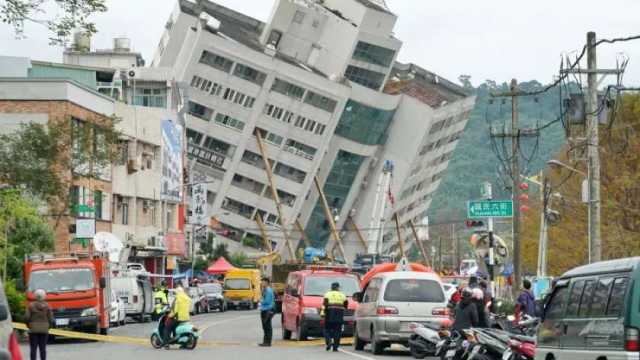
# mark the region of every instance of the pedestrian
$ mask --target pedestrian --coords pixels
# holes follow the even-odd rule
[[[469,288],[474,289],[478,287],[479,286],[478,281],[478,277],[475,275],[471,276],[470,276],[469,280],[468,285]]]
[[[326,351],[332,350],[337,353],[340,344],[342,333],[342,329],[344,322],[344,313],[348,306],[349,305],[347,297],[340,291],[340,285],[337,281],[331,284],[331,290],[324,295],[323,305],[324,323],[324,331],[326,346]]]
[[[523,282],[523,289],[517,299],[516,304],[515,313],[516,317],[516,321],[518,321],[525,315],[533,317],[537,316],[535,310],[536,306],[535,302],[535,298],[531,289],[532,284],[529,280],[525,279]]]
[[[30,353],[30,360],[36,360],[38,349],[41,360],[46,360],[46,347],[50,325],[54,319],[52,311],[46,301],[46,292],[42,289],[37,289],[34,293],[36,300],[30,304],[26,310],[25,318],[29,331]]]
[[[460,301],[456,307],[455,311],[455,315],[454,322],[452,326],[452,329],[460,331],[469,328],[478,326],[478,315],[477,308],[472,301],[472,290],[466,287],[462,292],[462,296]]]
[[[271,282],[269,278],[265,277],[261,280],[262,290],[262,296],[260,304],[261,322],[264,335],[263,336],[263,342],[258,345],[262,347],[270,347],[272,343],[273,328],[272,325],[272,319],[274,315],[275,303],[274,293],[271,287]]]

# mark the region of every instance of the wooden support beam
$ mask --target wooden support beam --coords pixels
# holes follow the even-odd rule
[[[271,192],[278,212],[279,220],[287,248],[291,259],[296,259],[296,255],[290,238],[286,229],[286,221],[274,181],[271,165],[265,148],[262,140],[262,136],[259,130],[255,130],[255,135],[257,140],[257,144],[261,154],[267,175]]]
[[[417,232],[412,220],[409,220],[409,224],[412,230],[416,243],[417,243],[424,260],[426,266],[429,266],[429,259],[423,244],[421,240],[420,240]]]
[[[402,237],[400,226],[398,213],[396,212],[394,215],[395,222],[398,239],[399,249],[400,247],[401,258],[403,258],[406,256],[404,239]]]
[[[365,251],[368,250],[368,245],[360,230],[354,220],[350,215],[348,218],[348,219],[352,226],[361,244],[365,250]]]
[[[317,176],[314,176],[314,183],[318,192],[320,196],[321,203],[323,207],[327,220],[330,226],[331,233],[334,241],[340,251],[342,257],[346,260],[345,251],[333,218],[333,215],[329,207],[325,196]]]
[[[301,235],[301,237],[305,245],[305,247],[309,247],[311,246],[311,242],[308,237],[307,237],[303,227],[298,218],[295,221],[295,225]]]

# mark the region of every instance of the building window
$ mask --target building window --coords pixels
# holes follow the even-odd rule
[[[276,48],[277,48],[282,37],[282,33],[279,31],[275,30],[271,30],[271,32],[268,39],[267,44],[272,45]]]
[[[302,24],[303,22],[305,17],[305,13],[299,10],[294,14],[294,16],[292,21],[293,23]]]
[[[367,62],[373,64],[385,67],[389,67],[395,55],[395,51],[393,50],[382,47],[361,41],[359,41],[354,52],[353,57],[355,59]]]
[[[124,199],[122,199],[120,204],[121,214],[121,224],[124,225],[128,225],[129,215],[129,213],[128,200]]]
[[[298,115],[294,124],[294,126],[301,128],[305,128],[304,127],[306,121],[306,118],[300,115]]]
[[[243,79],[254,83],[260,86],[262,86],[266,78],[266,74],[251,67],[238,63],[235,67],[233,75]]]
[[[236,129],[241,131],[245,128],[245,123],[241,121],[224,114],[220,113],[218,113],[215,118],[215,121],[220,124],[224,126]]]
[[[280,79],[276,78],[271,88],[271,90],[282,94],[297,100],[302,100],[305,90],[305,89],[301,87]]]
[[[349,65],[345,73],[345,77],[354,82],[369,88],[376,90],[380,88],[384,80],[385,74],[368,70],[355,66]]]
[[[247,97],[243,105],[244,107],[249,108],[253,108],[254,104],[256,99],[254,97],[248,96]]]
[[[202,54],[199,62],[210,66],[222,71],[229,73],[234,62],[224,57],[210,52],[205,50]]]
[[[291,139],[288,139],[284,148],[285,150],[294,154],[298,156],[303,157],[309,160],[313,160],[314,157],[317,151],[315,148]]]
[[[186,134],[189,141],[190,142],[195,145],[200,145],[200,142],[201,144],[203,138],[203,134],[191,129],[187,128],[187,130]]]
[[[432,125],[432,126],[429,133],[430,135],[435,133],[439,131],[444,127],[446,120],[440,120]]]
[[[319,135],[323,135],[324,132],[327,126],[320,124],[319,123],[315,130],[315,134]]]
[[[348,139],[367,145],[382,145],[386,140],[386,135],[394,115],[394,110],[384,110],[373,107],[351,100],[349,100],[346,105],[335,131],[339,135]]]
[[[223,86],[217,83],[213,83],[213,85],[211,89],[210,94],[216,96],[220,96]]]
[[[191,101],[189,101],[189,105],[188,109],[190,115],[194,116],[206,121],[210,121],[213,111],[207,107]]]
[[[138,106],[151,107],[166,108],[166,89],[156,88],[134,88],[133,105]]]
[[[337,105],[337,101],[319,94],[315,93],[311,91],[308,91],[306,96],[304,102],[313,106],[331,113],[333,113]]]

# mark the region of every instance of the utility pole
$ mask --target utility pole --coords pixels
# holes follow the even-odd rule
[[[544,175],[544,172],[541,172],[541,201],[542,207],[541,214],[538,256],[537,277],[546,277],[546,260],[548,236],[548,221],[547,217],[548,199],[548,182]]]
[[[599,124],[598,115],[598,93],[597,86],[598,80],[596,44],[596,35],[594,31],[587,33],[587,60],[588,98],[586,102],[587,140],[589,196],[589,235],[590,241],[589,246],[590,262],[597,262],[601,260],[601,229],[600,182],[599,136],[598,129]]]
[[[511,131],[512,139],[511,165],[513,206],[513,244],[514,252],[513,256],[514,276],[514,289],[518,289],[521,281],[520,264],[520,185],[519,152],[519,134],[520,130],[518,126],[518,87],[516,79],[512,79],[511,83],[512,103],[512,127]]]

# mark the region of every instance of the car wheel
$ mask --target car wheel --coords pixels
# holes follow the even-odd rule
[[[380,342],[376,339],[375,331],[372,329],[371,335],[371,339],[372,351],[374,355],[379,355],[383,354],[385,348],[384,343]]]
[[[302,325],[303,324],[298,323],[298,325],[296,331],[297,340],[300,341],[306,341],[308,338],[306,331]]]
[[[357,327],[355,323],[354,324],[354,328],[353,332],[354,332],[353,338],[354,340],[353,345],[355,350],[358,351],[363,351],[366,344],[359,336],[357,331]]]

